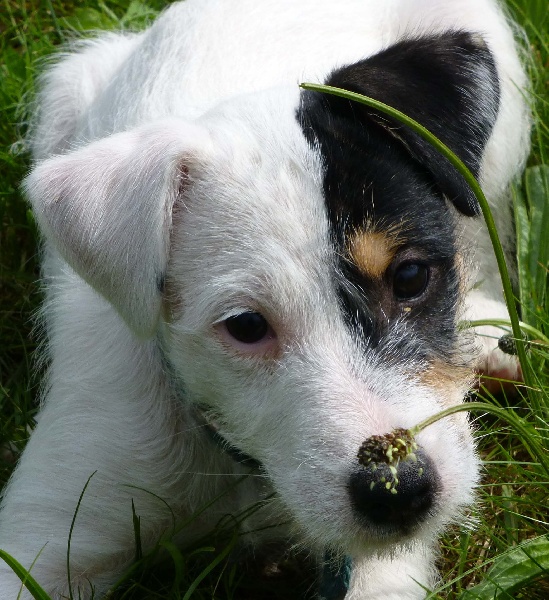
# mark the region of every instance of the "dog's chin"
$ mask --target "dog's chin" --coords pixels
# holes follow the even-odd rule
[[[423,528],[433,530],[430,525],[431,519],[423,520],[418,520],[412,523],[408,522],[381,526],[374,524],[363,525],[363,529],[366,533],[362,536],[363,538],[370,546],[374,540],[379,546],[393,545],[410,539],[417,538]]]
[[[307,539],[306,543],[317,548],[329,548],[338,554],[359,557],[375,554],[387,555],[406,547],[413,547],[418,544],[432,545],[434,541],[450,524],[463,522],[465,510],[464,505],[460,505],[441,495],[434,503],[427,513],[419,517],[387,523],[376,523],[355,512],[350,504],[345,507],[345,500],[338,509],[329,510],[320,506],[321,500],[317,498],[317,510],[332,517],[321,522],[319,518],[312,518],[310,510],[303,513],[298,509],[294,511],[294,517],[299,529]],[[309,509],[314,501],[312,498]]]
[[[447,510],[435,506],[425,518],[399,523],[382,525],[370,522],[354,512],[351,506],[341,510],[323,510],[318,502],[317,510],[332,517],[328,519],[311,518],[310,510],[303,512],[298,508],[293,510],[286,505],[286,512],[290,517],[293,524],[289,525],[290,536],[300,545],[317,550],[321,555],[324,550],[329,549],[337,555],[354,557],[358,558],[373,555],[388,555],[407,547],[413,548],[417,543],[430,545],[449,523],[455,521]],[[311,509],[314,499],[305,504]],[[276,490],[276,485],[272,483],[272,487]],[[284,504],[284,499],[280,498]]]
[[[360,524],[361,529],[342,541],[338,546],[344,554],[357,557],[374,553],[382,555],[390,554],[403,547],[412,547],[420,542],[431,542],[440,532],[444,528],[436,514],[432,518],[404,525],[381,526],[373,524]]]

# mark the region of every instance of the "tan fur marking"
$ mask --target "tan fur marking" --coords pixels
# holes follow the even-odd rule
[[[398,244],[395,236],[383,231],[359,231],[350,239],[349,248],[349,253],[352,260],[364,275],[371,278],[380,278],[389,266],[395,254]]]
[[[466,391],[471,388],[474,381],[474,375],[472,369],[460,366],[450,365],[441,361],[433,361],[428,369],[419,374],[419,378],[423,384],[435,389],[439,394],[441,402],[444,406],[450,406],[462,402]]]

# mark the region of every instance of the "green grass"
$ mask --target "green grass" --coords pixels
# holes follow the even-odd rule
[[[91,29],[142,28],[167,3],[162,0],[135,1],[119,0],[75,2],[1,0],[0,16],[0,164],[0,487],[5,483],[33,425],[38,376],[31,376],[32,355],[37,344],[31,317],[40,300],[35,229],[33,220],[17,188],[30,163],[21,140],[24,135],[26,115],[24,109],[33,97],[37,65],[71,35]],[[517,397],[484,397],[492,403],[512,412],[521,428],[493,415],[475,416],[475,427],[486,468],[473,528],[452,528],[442,539],[439,564],[444,582],[430,597],[458,599],[521,598],[537,600],[549,598],[549,541],[547,535],[549,484],[546,462],[530,449],[535,445],[549,452],[549,349],[534,342],[529,346],[528,357],[536,388]],[[529,334],[530,340],[549,338],[549,304],[547,290],[547,269],[549,262],[549,124],[549,17],[546,0],[508,0],[509,9],[528,34],[535,126],[532,152],[524,179],[517,184],[514,194],[520,283],[517,293],[522,307],[522,320],[540,334]],[[211,537],[182,552],[166,541],[160,550],[168,557],[161,568],[152,565],[151,556],[139,557],[139,568],[131,572],[117,599],[157,598],[192,599],[268,598],[266,588],[273,598],[304,598],[310,582],[306,558],[283,562],[278,573],[266,572],[258,562],[245,569],[229,557],[236,543],[234,521],[230,520]],[[139,518],[135,515],[136,544],[139,538]]]

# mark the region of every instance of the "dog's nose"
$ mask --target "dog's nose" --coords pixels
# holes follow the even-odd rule
[[[366,467],[361,467],[351,475],[349,490],[354,508],[371,523],[405,531],[424,520],[433,505],[438,486],[438,478],[434,464],[422,450],[416,450],[414,461],[410,458],[400,462],[396,468],[391,468],[386,464],[377,464],[371,463]]]

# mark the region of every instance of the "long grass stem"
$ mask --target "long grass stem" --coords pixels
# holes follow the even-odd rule
[[[534,433],[520,417],[513,412],[486,402],[469,402],[461,404],[452,406],[429,417],[413,427],[409,430],[412,436],[416,436],[421,431],[441,419],[456,413],[461,412],[481,411],[492,414],[497,417],[508,422],[519,434],[522,442],[534,460],[540,463],[549,477],[549,457],[545,449],[541,447],[537,440],[538,434]]]

